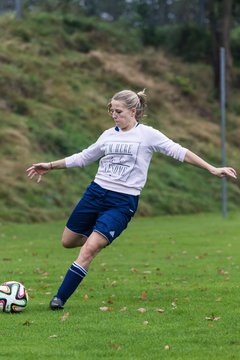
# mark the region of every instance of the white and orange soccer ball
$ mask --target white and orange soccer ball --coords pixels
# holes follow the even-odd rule
[[[7,313],[18,313],[24,310],[27,306],[29,297],[28,298],[28,293],[26,289],[23,284],[20,283],[15,281],[4,282],[0,287],[0,311]]]

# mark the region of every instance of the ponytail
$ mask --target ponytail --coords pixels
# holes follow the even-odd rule
[[[143,90],[136,93],[134,91],[130,90],[124,90],[117,93],[112,97],[112,101],[113,100],[121,101],[125,103],[128,109],[136,108],[136,120],[139,122],[143,116],[147,105],[146,102],[146,98],[145,89],[143,89]],[[110,111],[111,107],[111,100],[108,106],[108,111]]]

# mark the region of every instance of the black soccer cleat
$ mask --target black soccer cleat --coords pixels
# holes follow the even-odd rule
[[[55,296],[54,296],[49,305],[52,310],[59,310],[64,309],[64,305],[63,301],[59,298]]]

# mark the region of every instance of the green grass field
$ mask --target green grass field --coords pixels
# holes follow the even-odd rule
[[[0,314],[0,359],[8,360],[57,359],[123,359],[127,360],[162,359],[186,360],[203,359],[240,359],[239,302],[240,248],[239,234],[240,226],[238,214],[230,214],[226,220],[219,215],[204,215],[146,218],[135,218],[129,227],[114,244],[102,251],[93,263],[88,275],[81,286],[68,302],[63,312],[53,312],[49,310],[48,305],[66,271],[77,255],[77,249],[67,250],[62,248],[59,241],[64,224],[60,222],[27,225],[21,224],[0,225],[1,266],[0,281],[15,280],[24,283],[29,292],[30,300],[26,310],[20,314]]]

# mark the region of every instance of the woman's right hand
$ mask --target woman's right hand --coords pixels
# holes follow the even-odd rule
[[[39,183],[41,180],[42,176],[46,174],[48,171],[52,169],[51,163],[37,163],[35,164],[31,164],[33,165],[26,170],[27,174],[27,176],[31,179],[36,175],[38,175],[37,183]]]

